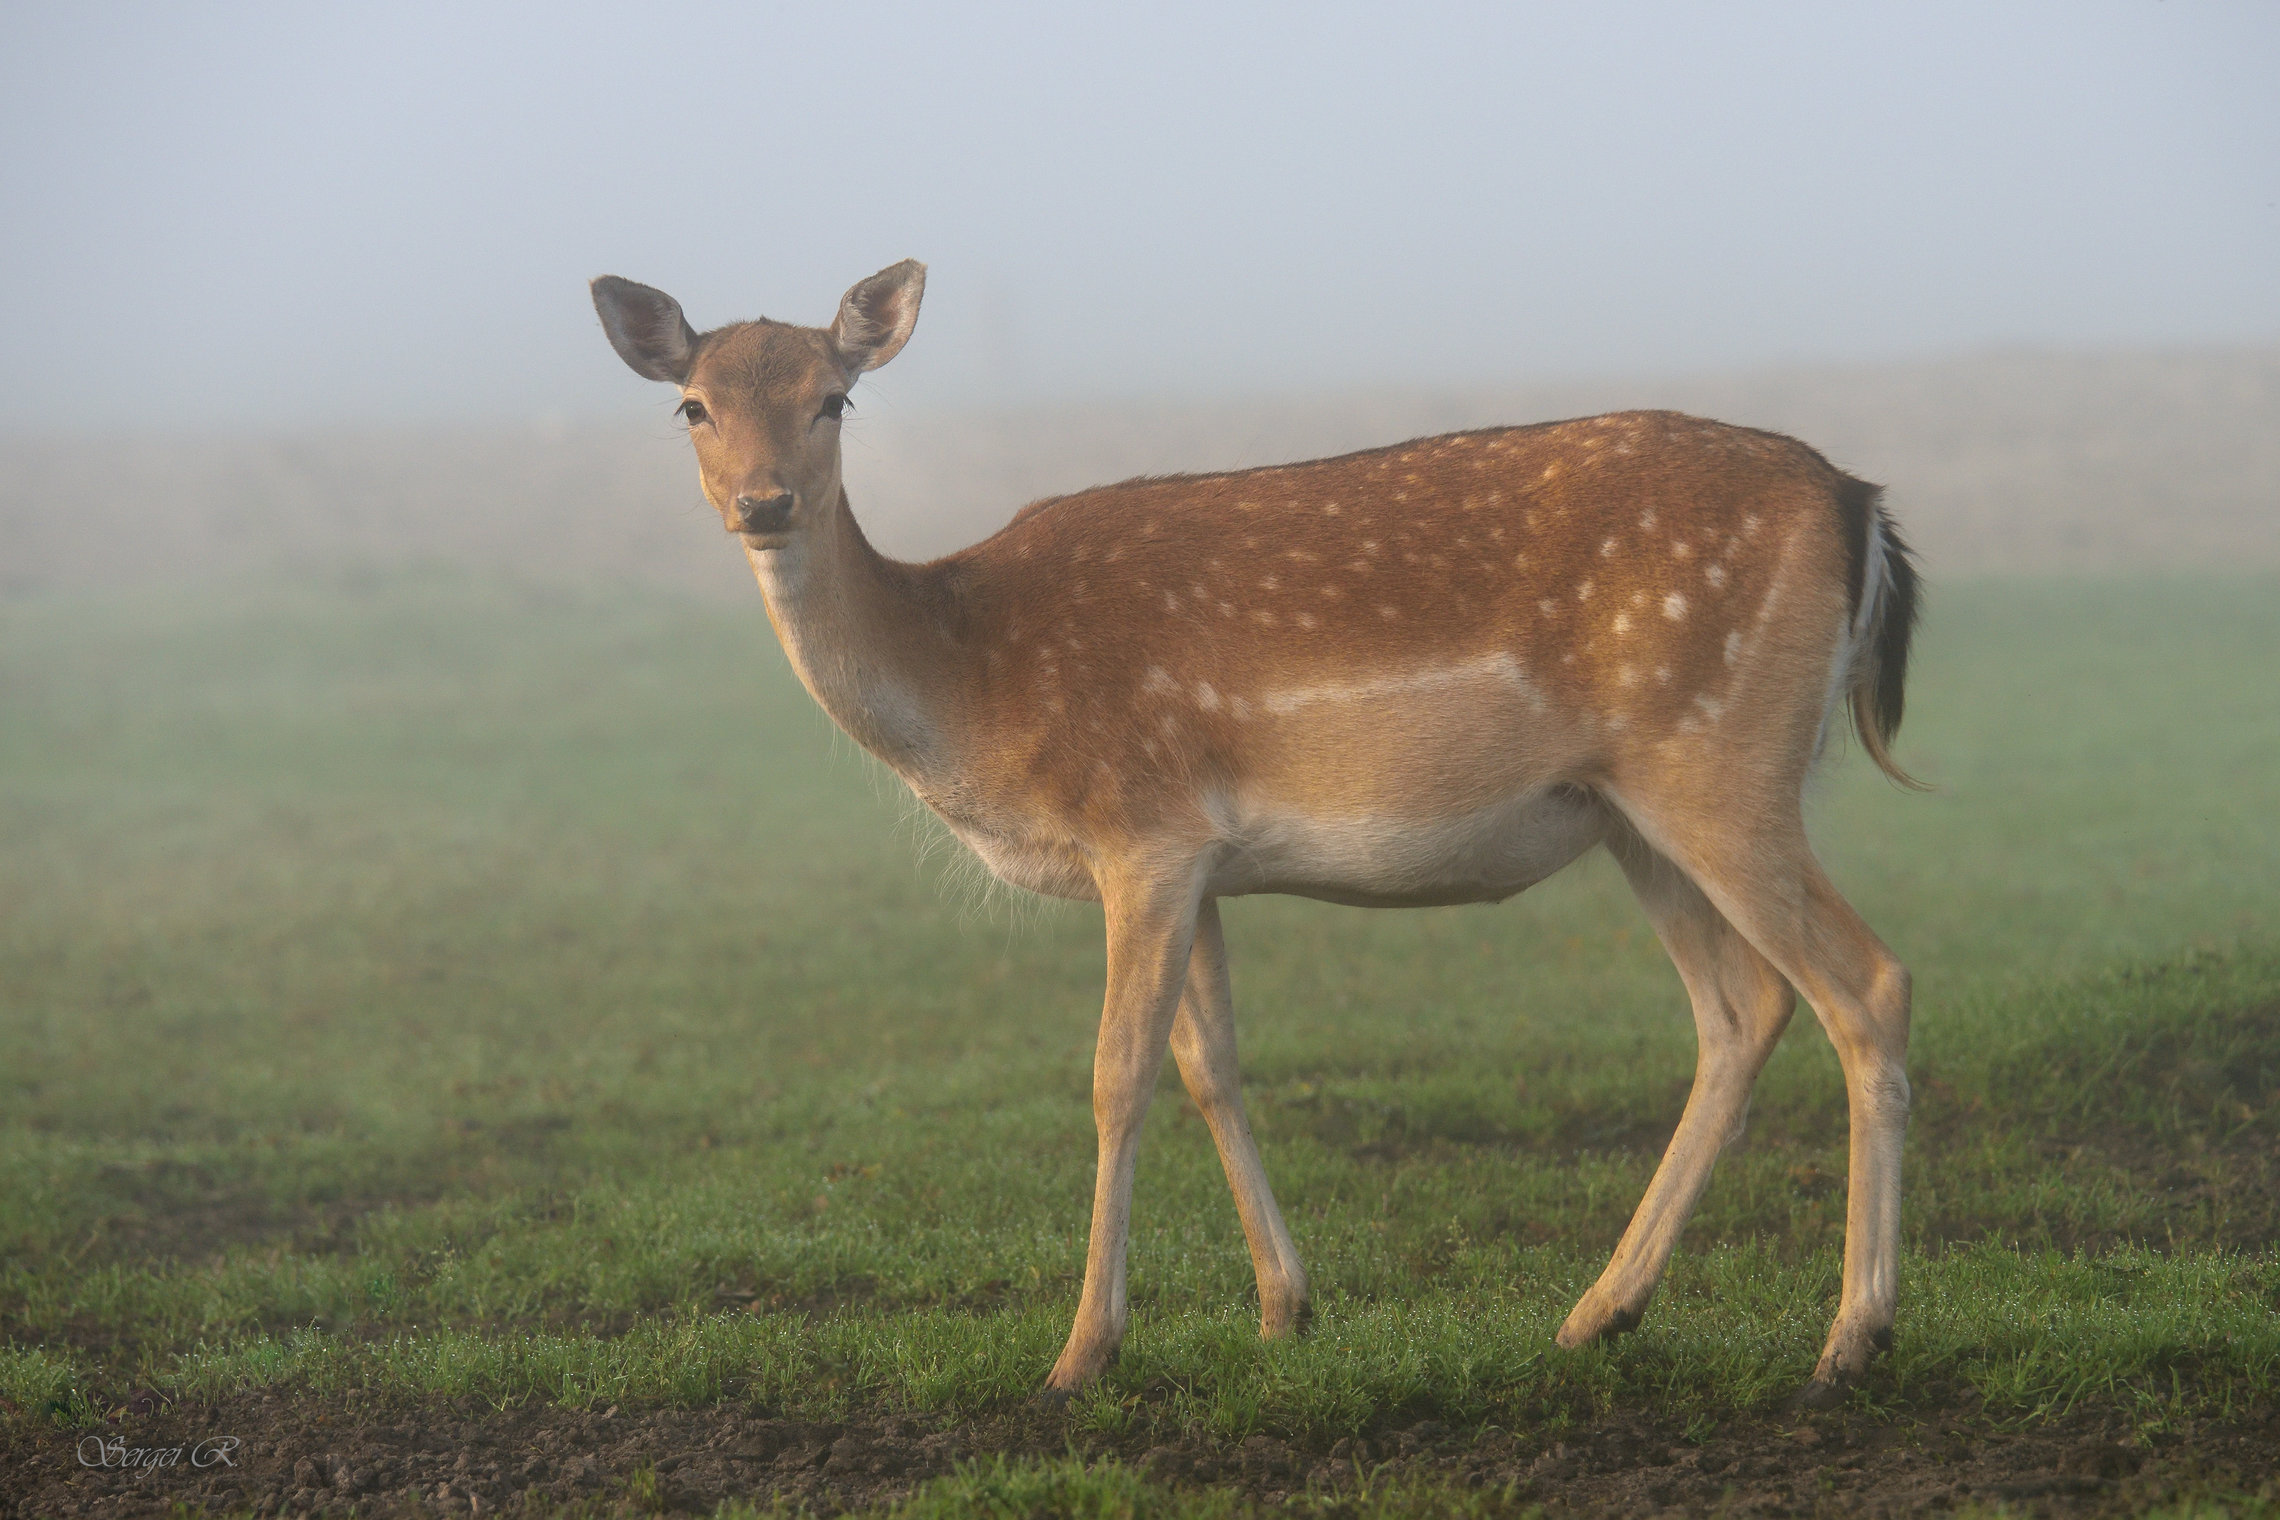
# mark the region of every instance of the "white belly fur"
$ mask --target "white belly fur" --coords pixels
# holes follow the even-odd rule
[[[1316,817],[1272,805],[1231,804],[1225,821],[1227,842],[1205,886],[1210,896],[1283,893],[1360,906],[1416,906],[1501,901],[1553,875],[1601,841],[1607,827],[1604,813],[1588,795],[1564,788],[1534,792],[1468,813],[1430,820],[1361,815]]]
[[[1418,906],[1501,901],[1553,875],[1602,840],[1606,817],[1589,795],[1558,787],[1541,790],[1463,814],[1427,820],[1367,815],[1315,816],[1274,804],[1224,800],[1212,810],[1220,829],[1204,890],[1209,897],[1283,893],[1360,906]],[[1016,887],[1054,897],[1097,901],[1098,889],[1082,850],[1049,836],[941,812],[945,822],[994,875]]]

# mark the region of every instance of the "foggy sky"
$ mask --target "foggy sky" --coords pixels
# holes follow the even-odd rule
[[[2011,5],[1161,6],[1110,18],[1087,6],[9,5],[0,101],[0,428],[85,430],[664,413],[668,398],[618,365],[590,313],[584,280],[611,271],[672,290],[700,327],[757,314],[821,323],[851,281],[905,255],[932,266],[918,338],[867,390],[893,408],[1138,395],[1199,396],[1880,358],[2008,346],[2094,347],[2271,341],[2280,313],[2280,6],[2067,2]]]

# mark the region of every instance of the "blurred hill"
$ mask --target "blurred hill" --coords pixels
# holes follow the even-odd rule
[[[960,414],[903,412],[876,386],[847,435],[847,475],[859,515],[888,553],[926,557],[985,536],[1030,498],[1136,474],[1217,469],[1324,455],[1452,429],[1665,406],[1797,435],[1851,471],[1888,485],[1893,508],[1933,575],[2280,565],[2280,348],[2097,354],[2002,354],[1922,362],[1640,379],[1607,378],[1490,389],[1395,391],[1185,404],[1154,402]],[[749,572],[696,490],[694,469],[660,394],[647,418],[625,422],[171,437],[0,437],[0,594],[451,565],[550,580],[628,580],[720,594],[750,594]]]

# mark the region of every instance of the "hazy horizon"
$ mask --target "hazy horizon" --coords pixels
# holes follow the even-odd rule
[[[882,404],[855,417],[843,432],[848,487],[861,523],[886,553],[923,559],[984,537],[1032,498],[1141,474],[1229,469],[1327,455],[1445,431],[1634,407],[1669,407],[1790,433],[1888,490],[1887,499],[1930,575],[2280,568],[2280,345],[2246,348],[2002,356],[1489,386],[1352,389],[1239,400],[1127,401],[958,409]],[[750,569],[698,492],[693,459],[660,403],[565,421],[319,424],[152,434],[0,435],[0,596],[104,587],[217,585],[280,575],[295,579],[446,564],[521,581],[639,583],[751,598]]]
[[[380,15],[241,4],[195,10],[21,6],[0,72],[0,309],[12,338],[0,374],[0,428],[19,435],[663,416],[665,397],[610,356],[584,297],[586,277],[612,271],[671,289],[700,326],[757,314],[820,323],[849,282],[904,255],[930,262],[928,302],[912,347],[858,398],[876,416],[1078,403],[1484,387],[2019,353],[2260,347],[2280,337],[2280,14],[2265,6],[2101,4],[1842,12],[1795,4],[1716,12],[1634,3],[1569,14],[1445,6],[1396,21],[1360,7],[1171,9],[1115,19],[1041,6],[859,18],[792,10],[402,6]]]

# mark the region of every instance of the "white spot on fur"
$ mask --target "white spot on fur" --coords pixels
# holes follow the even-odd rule
[[[1722,588],[1727,578],[1725,569],[1721,564],[1713,563],[1705,567],[1704,574],[1705,579],[1712,588]]]
[[[1665,596],[1662,603],[1662,612],[1665,617],[1673,621],[1682,621],[1688,611],[1688,605],[1684,596],[1675,591]]]
[[[1728,633],[1724,641],[1724,662],[1729,665],[1736,663],[1742,646],[1742,634],[1736,630]]]
[[[1162,667],[1151,665],[1145,670],[1141,690],[1152,693],[1160,693],[1174,690],[1177,685]]]
[[[1578,587],[1576,595],[1579,601],[1588,601],[1592,595],[1594,582],[1586,578]]]
[[[1711,721],[1716,721],[1723,713],[1723,704],[1705,694],[1698,694],[1693,699],[1694,705],[1701,709]]]
[[[1654,510],[1650,509],[1641,515],[1638,521],[1641,529],[1651,531],[1655,526],[1657,519],[1657,515]]]
[[[1672,678],[1670,669],[1666,666],[1658,666],[1654,672],[1657,682],[1663,684],[1668,684]]]
[[[1603,542],[1600,552],[1603,558],[1613,556],[1619,542],[1614,538],[1610,537]]]
[[[1620,613],[1613,619],[1612,626],[1613,632],[1618,635],[1626,634],[1630,628],[1630,616],[1626,613]]]
[[[1626,664],[1619,667],[1617,671],[1617,680],[1619,685],[1627,688],[1637,684],[1638,674],[1635,668]]]
[[[1539,600],[1538,605],[1543,615],[1547,617],[1554,615],[1557,610],[1557,605],[1554,600],[1548,598]]]
[[[1198,682],[1195,688],[1195,696],[1198,706],[1205,712],[1216,711],[1220,705],[1220,699],[1214,687],[1208,682]]]

